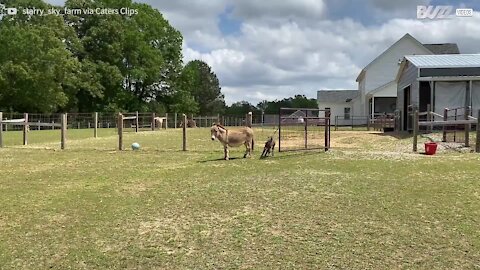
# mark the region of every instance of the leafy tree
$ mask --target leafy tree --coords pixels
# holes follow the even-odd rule
[[[91,83],[90,76],[85,76],[84,70],[78,60],[72,56],[72,48],[79,44],[73,29],[64,23],[61,17],[53,16],[28,16],[20,13],[16,16],[10,16],[4,17],[0,26],[0,86],[0,108],[14,111],[45,112],[54,112],[60,110],[66,110],[70,101],[70,97],[79,91],[79,84],[88,85],[89,93],[95,96],[99,86]],[[49,6],[41,1],[9,1],[9,6],[35,6],[46,10]]]
[[[264,112],[268,107],[269,102],[266,100],[262,100],[264,101],[259,102],[256,107],[261,111],[263,111]]]
[[[193,61],[182,67],[182,35],[167,22],[159,11],[146,4],[135,3],[130,0],[67,0],[64,7],[86,9],[106,8],[119,9],[125,7],[138,10],[137,15],[127,16],[119,14],[111,15],[66,15],[62,17],[53,15],[43,16],[32,16],[21,14],[4,17],[0,25],[0,110],[39,112],[74,111],[82,112],[101,111],[154,111],[162,113],[171,110],[180,112],[210,114],[223,113],[225,106],[224,98],[217,77],[208,65],[201,61]],[[3,0],[8,7],[34,7],[46,10],[51,6],[39,0]]]
[[[270,102],[267,103],[265,111],[266,114],[278,114],[280,108],[318,108],[318,104],[316,100],[317,99],[309,99],[303,95],[296,95],[293,97],[285,98],[285,99],[278,101],[277,100]]]
[[[254,114],[258,113],[258,111],[256,107],[247,101],[242,101],[234,103],[232,105],[226,108],[226,115],[234,115],[243,116],[250,112],[254,113]]]
[[[181,68],[181,53],[182,37],[180,33],[168,24],[160,12],[145,4],[134,3],[130,0],[113,1],[109,0],[68,0],[65,5],[70,8],[111,8],[118,9],[124,7],[138,10],[138,14],[130,17],[118,14],[101,16],[95,15],[71,15],[66,17],[66,23],[73,26],[82,44],[82,49],[76,52],[77,57],[83,62],[87,61],[95,64],[101,83],[104,88],[103,96],[101,100],[93,98],[84,103],[99,104],[105,108],[122,108],[126,110],[145,110],[149,108],[161,108],[160,103],[165,103],[174,94],[171,88]]]
[[[176,85],[177,91],[185,91],[189,93],[198,104],[199,109],[198,113],[203,115],[223,113],[225,106],[224,96],[221,92],[218,78],[207,63],[199,60],[195,60],[186,64],[179,77]]]

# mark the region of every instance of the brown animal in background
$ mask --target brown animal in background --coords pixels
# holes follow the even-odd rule
[[[188,119],[187,122],[187,128],[197,128],[196,121],[191,119]],[[183,124],[183,120],[180,124],[180,127],[183,128],[184,122]]]
[[[276,142],[275,141],[273,138],[274,137],[269,137],[269,138],[265,144],[264,149],[262,153],[261,158],[265,158],[266,157],[271,153],[272,157],[274,156],[274,150]]]
[[[238,130],[228,130],[224,127],[220,125],[216,124],[211,127],[211,139],[213,140],[217,139],[223,144],[224,148],[224,159],[229,161],[229,151],[228,147],[238,147],[242,145],[242,144],[246,146],[246,151],[243,158],[250,157],[254,147],[254,134],[252,129],[248,127],[244,127]]]

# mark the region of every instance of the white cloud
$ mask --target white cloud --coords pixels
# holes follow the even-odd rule
[[[422,21],[410,19],[393,19],[383,24],[366,27],[349,19],[334,21],[321,21],[315,23],[315,27],[301,26],[294,22],[288,22],[275,26],[253,23],[248,21],[244,22],[240,36],[227,38],[224,49],[217,49],[205,54],[198,53],[192,58],[201,58],[208,62],[218,75],[226,91],[227,100],[231,102],[246,99],[255,103],[267,97],[274,98],[281,98],[300,93],[313,97],[318,89],[342,89],[356,88],[355,78],[362,67],[367,64],[402,36],[408,32],[424,43],[434,43],[453,42],[458,43],[462,52],[471,53],[480,53],[480,49],[477,45],[480,40],[480,15],[472,18],[432,21]],[[191,58],[193,53],[188,53]]]
[[[185,39],[183,52],[185,60],[201,59],[210,64],[220,81],[228,103],[246,99],[254,103],[264,99],[280,99],[297,94],[305,94],[310,97],[316,97],[316,89],[356,89],[355,79],[360,70],[407,32],[423,43],[438,43],[451,42],[458,43],[460,50],[465,53],[480,53],[480,14],[476,13],[474,17],[432,21],[428,20],[421,21],[407,14],[415,11],[416,4],[429,4],[430,0],[410,0],[402,1],[370,0],[362,3],[373,7],[371,24],[361,23],[346,11],[335,19],[330,19],[329,6],[343,7],[351,2],[344,0],[296,0],[274,1],[242,0],[243,1],[221,0],[204,1],[188,0],[175,1],[165,0],[159,1],[147,0],[162,12],[174,27],[181,31]],[[232,7],[232,16],[242,22],[239,34],[223,36],[218,26],[219,14],[223,13],[227,7]],[[378,21],[379,14],[396,15],[396,18]]]

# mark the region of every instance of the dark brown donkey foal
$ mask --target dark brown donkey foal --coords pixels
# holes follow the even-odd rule
[[[275,141],[271,136],[265,144],[264,149],[262,153],[261,158],[267,157],[270,153],[274,156],[274,150],[276,142]]]

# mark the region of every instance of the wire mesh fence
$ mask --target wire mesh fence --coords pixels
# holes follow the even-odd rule
[[[369,125],[370,117],[368,116],[356,116],[353,115],[349,116],[335,116],[333,120],[334,129],[337,130],[347,130],[364,129],[368,129]]]
[[[320,149],[328,150],[330,146],[330,112],[324,110],[312,109],[282,108],[279,113],[279,140],[278,147],[279,151],[292,151],[297,150]]]

